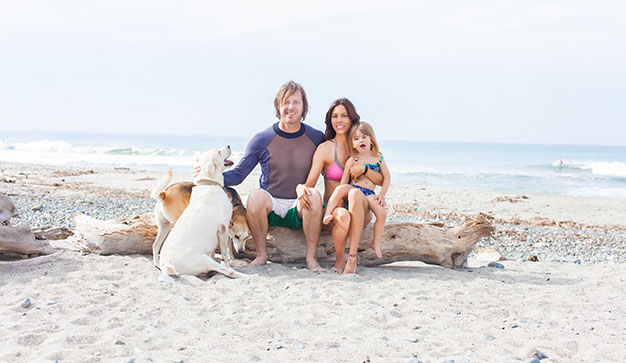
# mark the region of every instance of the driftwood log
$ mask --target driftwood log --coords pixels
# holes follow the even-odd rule
[[[73,241],[82,251],[104,255],[117,254],[152,254],[152,245],[159,229],[156,224],[152,213],[115,220],[102,221],[80,213],[78,213],[74,216],[76,226],[74,232]]]
[[[473,249],[480,238],[490,236],[494,228],[484,215],[479,214],[454,227],[447,227],[437,224],[422,224],[410,222],[390,222],[386,225],[381,246],[383,254],[383,259],[377,259],[372,250],[368,248],[372,238],[372,227],[368,226],[365,230],[359,247],[361,264],[365,266],[372,266],[399,261],[419,261],[451,268],[464,266],[468,255]],[[158,231],[151,213],[119,220],[103,221],[79,214],[76,218],[75,241],[84,251],[102,254],[152,254],[151,246]],[[280,227],[272,227],[269,232],[268,247],[268,259],[275,262],[300,262],[305,260],[305,243],[303,233]],[[317,253],[320,262],[334,261],[335,251],[330,232],[322,232]],[[255,249],[253,241],[249,239],[246,246],[249,252],[234,255],[239,258],[253,258]]]
[[[36,239],[35,235],[29,225],[19,226],[8,226],[0,225],[0,253],[13,253],[22,255],[43,254],[49,254],[55,251],[55,248],[51,246],[48,240],[44,239]]]

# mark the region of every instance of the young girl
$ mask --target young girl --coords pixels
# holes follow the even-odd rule
[[[357,188],[361,190],[368,200],[369,207],[373,212],[376,218],[374,226],[374,237],[371,246],[378,258],[383,258],[380,246],[386,217],[385,202],[385,196],[390,184],[390,173],[379,149],[372,126],[364,121],[351,127],[349,139],[352,144],[351,156],[346,163],[345,170],[349,170],[354,164],[363,164],[365,173],[355,180],[349,181],[350,173],[343,173],[340,186],[336,188],[329,199],[323,220],[324,225],[329,223],[333,220],[332,212],[337,207],[343,199],[347,199],[350,190]],[[380,192],[377,196],[374,191],[376,185],[364,176],[369,170],[380,172],[384,178]],[[358,246],[358,240],[354,249],[351,242],[348,264],[352,263],[351,258],[357,259],[356,252]]]

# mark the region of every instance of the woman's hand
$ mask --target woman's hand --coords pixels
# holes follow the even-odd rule
[[[365,165],[356,163],[349,169],[350,175],[350,180],[355,180],[359,177],[364,174],[367,168]]]
[[[299,184],[296,188],[297,198],[301,207],[305,210],[309,210],[311,206],[311,202],[309,197],[311,194],[310,188],[309,188],[302,184]]]

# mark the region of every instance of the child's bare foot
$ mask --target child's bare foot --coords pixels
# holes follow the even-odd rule
[[[328,224],[333,220],[333,216],[329,214],[330,215],[325,215],[323,219],[323,224],[327,225]]]
[[[380,247],[380,243],[379,243],[374,244],[373,242],[370,246],[374,251],[377,258],[382,258],[382,252]]]

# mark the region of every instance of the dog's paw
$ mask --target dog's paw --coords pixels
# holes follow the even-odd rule
[[[177,281],[171,276],[165,273],[161,273],[158,278],[158,282],[163,283],[173,283]]]

